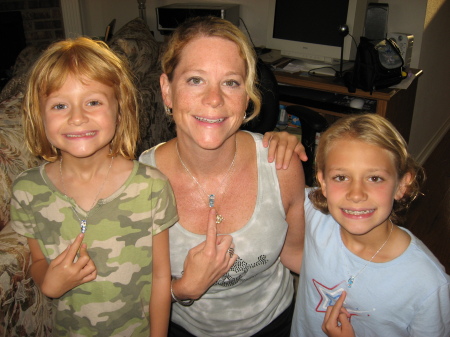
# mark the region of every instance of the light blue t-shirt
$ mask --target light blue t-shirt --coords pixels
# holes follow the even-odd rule
[[[351,315],[351,322],[357,336],[381,336],[388,337],[395,336],[446,337],[450,336],[450,295],[449,278],[443,267],[425,245],[408,230],[401,228],[411,236],[411,243],[402,255],[387,263],[369,263],[350,252],[341,241],[340,226],[330,215],[326,215],[313,208],[309,198],[305,198],[306,231],[304,252],[297,298],[291,333],[291,337],[303,337],[326,336],[321,328],[327,306],[334,304],[344,290],[348,293],[344,305]],[[347,285],[347,281],[351,275],[355,275],[360,271],[350,289]]]

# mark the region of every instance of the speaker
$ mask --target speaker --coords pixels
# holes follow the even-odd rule
[[[381,40],[387,38],[388,27],[387,29],[388,23],[389,5],[386,3],[369,3],[367,8],[365,24],[364,31],[364,36],[370,40]]]

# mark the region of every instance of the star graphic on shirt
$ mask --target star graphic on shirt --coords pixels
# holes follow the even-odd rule
[[[313,278],[313,283],[321,298],[316,308],[316,312],[326,312],[327,307],[334,305],[339,298],[342,293],[345,289],[342,285],[342,282],[336,285],[331,288],[327,287],[314,279]]]
[[[330,288],[313,279],[313,283],[320,296],[320,300],[315,310],[318,312],[322,312],[325,313],[328,306],[334,305],[341,295],[345,288],[345,287],[341,285],[346,283],[343,281],[334,286]],[[348,313],[350,316],[349,320],[353,316],[358,316],[366,311],[355,310],[350,308],[346,307]]]

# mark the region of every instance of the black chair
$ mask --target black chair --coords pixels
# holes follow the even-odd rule
[[[305,182],[307,186],[314,186],[315,180],[315,169],[314,164],[315,150],[320,134],[328,128],[327,120],[321,115],[315,111],[305,107],[296,105],[286,106],[286,112],[299,118],[300,120],[302,132],[302,144],[305,148],[308,158],[307,162],[302,162],[305,176]]]
[[[257,117],[242,126],[241,129],[257,133],[263,134],[268,131],[273,131],[275,128],[278,120],[279,112],[279,95],[278,84],[275,76],[269,66],[264,63],[261,59],[258,59],[257,66],[257,72],[258,80],[257,87],[261,94],[262,101],[260,113]],[[251,110],[251,103],[248,110]]]
[[[260,113],[256,118],[242,126],[241,129],[263,134],[268,131],[273,131],[276,127],[279,116],[279,95],[278,83],[275,76],[269,66],[259,59],[257,65],[257,72],[259,81],[257,86],[261,93],[262,101]],[[313,186],[314,180],[314,159],[316,140],[316,133],[322,133],[328,126],[326,119],[315,111],[302,106],[293,105],[286,108],[287,113],[298,117],[302,125],[302,143],[305,148],[308,158],[308,162],[303,162],[303,166],[305,174],[305,181],[308,186]]]

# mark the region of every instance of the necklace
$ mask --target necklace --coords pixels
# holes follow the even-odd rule
[[[388,220],[391,222],[391,229],[388,236],[386,240],[371,258],[354,276],[350,276],[350,277],[347,282],[348,289],[349,288],[351,288],[356,278],[359,274],[363,272],[368,265],[377,255],[383,248],[387,243],[392,233],[394,224],[393,224],[391,219]]]
[[[188,174],[198,186],[203,193],[207,196],[207,203],[210,208],[214,207],[215,203],[216,195],[214,194],[208,194],[204,189],[196,178],[195,178],[181,158],[178,147],[178,142],[176,142],[176,149],[178,157],[183,167]],[[225,182],[227,182],[228,178],[230,175],[234,166],[237,155],[237,136],[235,139],[235,153],[232,161],[226,175],[219,185],[218,191],[221,191],[222,200],[225,193],[227,185],[223,186]],[[216,213],[216,224],[220,224],[225,218],[221,215]]]
[[[104,187],[108,177],[110,170],[112,166],[114,157],[111,157],[111,161],[106,175],[104,180],[97,193],[93,201],[91,208],[87,211],[85,219],[81,219],[78,213],[72,204],[71,207],[74,213],[80,222],[81,233],[85,233],[86,232],[87,224],[87,220],[92,210],[97,202],[99,196]],[[59,170],[60,172],[60,177],[64,195],[67,197],[67,195],[62,173],[62,164],[63,160],[61,155],[60,162]]]

